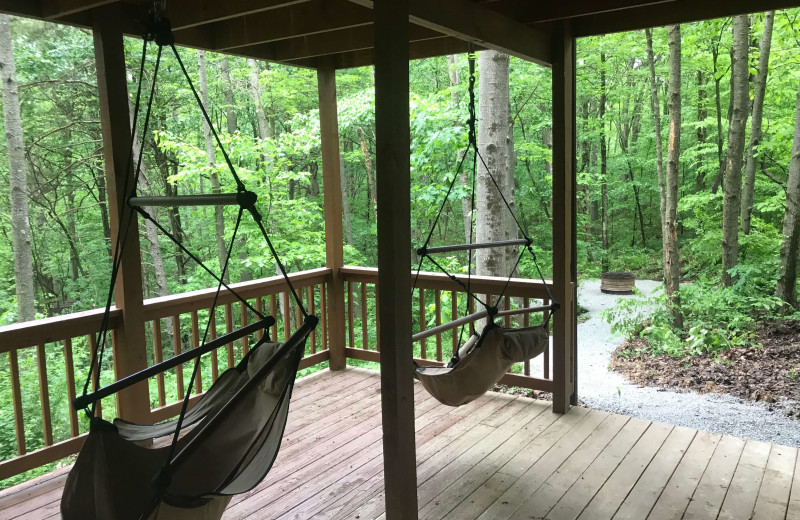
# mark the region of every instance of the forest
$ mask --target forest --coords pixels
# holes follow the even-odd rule
[[[765,317],[795,318],[797,260],[800,231],[800,123],[799,10],[788,10],[581,39],[577,47],[578,278],[596,278],[604,271],[632,271],[640,278],[663,280],[664,292],[650,301],[631,299],[608,314],[618,331],[648,336],[650,352],[675,356],[754,344],[753,329]],[[86,29],[0,16],[0,68],[6,145],[0,147],[0,326],[103,306],[109,286],[112,251],[92,37]],[[257,192],[266,223],[285,264],[293,271],[325,266],[325,238],[316,71],[183,48],[180,53],[239,175]],[[489,147],[517,219],[530,236],[545,278],[552,269],[551,166],[551,70],[494,52],[478,52],[476,80],[478,147]],[[451,182],[456,181],[434,232],[437,244],[463,243],[492,215],[480,186],[473,211],[468,173],[458,169],[469,139],[469,57],[466,53],[411,62],[411,225],[413,245],[424,243]],[[232,178],[174,57],[164,54],[156,82],[153,51],[140,75],[141,40],[126,40],[131,104],[139,83],[155,86],[149,130],[133,140],[144,157],[138,189],[141,194],[196,194],[235,190]],[[346,265],[376,266],[376,236],[374,89],[372,68],[336,71]],[[215,282],[152,226],[140,225],[145,298],[211,287]],[[211,266],[223,259],[234,209],[159,208],[155,216]],[[243,223],[228,279],[239,281],[274,275],[277,269],[253,224]],[[453,255],[447,266],[459,272],[497,273]],[[489,122],[506,128],[498,142],[487,143]],[[518,265],[520,277],[539,278],[531,262]],[[0,457],[13,456],[13,440],[0,440]],[[500,225],[506,237],[515,233],[507,222]],[[11,398],[0,388],[0,405]],[[2,356],[0,374],[9,369]]]

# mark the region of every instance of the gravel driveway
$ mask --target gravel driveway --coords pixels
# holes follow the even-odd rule
[[[578,324],[578,396],[589,406],[601,410],[718,433],[796,447],[800,447],[800,422],[790,418],[780,411],[770,411],[761,403],[746,403],[732,396],[689,392],[678,393],[649,387],[643,388],[629,382],[620,375],[608,369],[611,352],[622,342],[622,337],[612,337],[609,325],[600,318],[601,311],[614,305],[619,298],[633,298],[600,293],[598,280],[581,282],[578,292],[578,302],[589,311],[589,319],[583,323]],[[658,282],[637,280],[636,286],[647,295],[658,286]]]

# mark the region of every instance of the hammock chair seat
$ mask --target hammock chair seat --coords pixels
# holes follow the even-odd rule
[[[546,328],[542,325],[522,328],[504,328],[491,323],[484,328],[480,338],[475,334],[460,350],[460,359],[453,367],[417,367],[415,374],[427,391],[442,404],[453,406],[459,406],[470,402],[492,389],[514,363],[526,361],[540,355],[549,345],[549,336]]]
[[[224,372],[187,415],[175,450],[178,454],[203,428],[220,409],[229,404],[232,408],[226,418],[205,437],[183,464],[173,470],[158,502],[155,481],[169,454],[170,446],[140,442],[174,434],[176,420],[154,425],[140,425],[116,419],[113,424],[98,418],[93,419],[89,435],[67,479],[61,505],[63,519],[136,519],[140,518],[159,519],[186,518],[219,519],[232,495],[250,490],[262,480],[276,458],[286,423],[292,389],[297,369],[311,326],[302,326],[286,343],[258,343],[237,366]],[[232,397],[253,379],[257,379],[236,402],[231,402]],[[260,373],[273,356],[280,356],[269,373]]]

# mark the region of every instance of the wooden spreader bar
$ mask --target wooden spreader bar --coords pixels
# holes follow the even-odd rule
[[[435,335],[481,319],[489,317],[488,311],[483,310],[471,314],[418,333],[412,336],[412,342],[418,341]],[[540,306],[497,311],[492,317],[499,317],[548,311],[553,309],[553,304]]]
[[[453,252],[458,251],[484,249],[495,247],[499,247],[521,245],[530,245],[531,241],[530,239],[525,238],[523,239],[517,239],[501,241],[454,245],[433,247],[426,247],[418,248],[416,252],[418,255],[423,256],[427,254]]]
[[[211,206],[240,205],[239,193],[224,193],[222,194],[205,194],[170,196],[157,196],[131,197],[128,202],[131,207],[178,207]]]
[[[128,376],[88,394],[73,399],[73,409],[80,410],[86,408],[89,404],[114,394],[130,386],[209,352],[257,331],[271,327],[275,324],[275,317],[267,316],[260,320],[189,350]]]

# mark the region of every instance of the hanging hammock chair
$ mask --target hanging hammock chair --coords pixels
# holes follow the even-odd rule
[[[130,196],[121,223],[130,222],[136,212],[152,222],[181,249],[217,280],[218,285],[201,345],[93,392],[87,392],[91,381],[97,387],[107,337],[111,303],[125,237],[121,231],[116,242],[111,281],[101,330],[82,395],[74,400],[73,407],[85,411],[90,420],[89,436],[67,478],[61,502],[62,518],[67,520],[188,519],[219,519],[233,494],[244,493],[256,486],[269,471],[277,455],[286,424],[292,389],[308,336],[318,323],[318,318],[307,312],[270,240],[256,206],[256,195],[246,190],[225,151],[175,47],[168,20],[157,17],[148,28],[144,41],[133,121],[134,136],[140,101],[148,41],[156,40],[158,52],[143,128],[146,135],[158,70],[164,45],[170,47],[221,150],[237,186],[237,194],[182,197],[136,197],[136,187],[142,159],[140,152],[133,169],[133,151],[129,163]],[[244,211],[253,217],[305,320],[284,343],[269,342],[268,328],[276,323],[273,317],[263,315],[223,281]],[[217,275],[145,211],[145,207],[163,205],[173,206],[198,204],[238,204],[239,212],[221,274]],[[110,423],[95,415],[96,403],[102,398],[191,360],[195,365],[182,404],[180,415],[176,419],[153,425],[141,425],[117,419]],[[260,330],[262,336],[238,364],[224,372],[190,410],[188,405],[194,382],[199,376],[200,356]],[[206,341],[219,295],[223,287],[259,318],[256,322],[213,340]]]
[[[531,245],[532,240],[522,226],[491,171],[481,156],[477,144],[475,126],[475,55],[469,54],[469,130],[468,143],[424,244],[416,251],[420,259],[417,269],[417,278],[426,259],[467,292],[465,316],[414,335],[411,340],[416,341],[461,326],[461,337],[465,328],[484,318],[487,322],[481,334],[471,333],[446,366],[420,366],[415,363],[415,376],[432,396],[445,405],[458,406],[471,402],[493,388],[515,363],[527,361],[537,356],[549,347],[548,323],[550,315],[560,307],[553,298],[548,285],[545,281]],[[479,159],[523,238],[481,243],[473,243],[471,228],[469,244],[429,247],[434,231],[462,169],[465,159],[472,152],[472,215],[475,208],[475,181]],[[471,268],[465,280],[448,272],[432,255],[468,250],[468,265],[472,266],[473,250],[518,246],[521,250],[502,290],[494,302],[483,300],[471,290]],[[530,255],[551,303],[547,305],[499,311],[497,306],[525,254]],[[544,322],[539,326],[519,328],[503,328],[493,321],[502,316],[536,313],[547,312]],[[480,304],[484,310],[469,314],[470,300]]]

